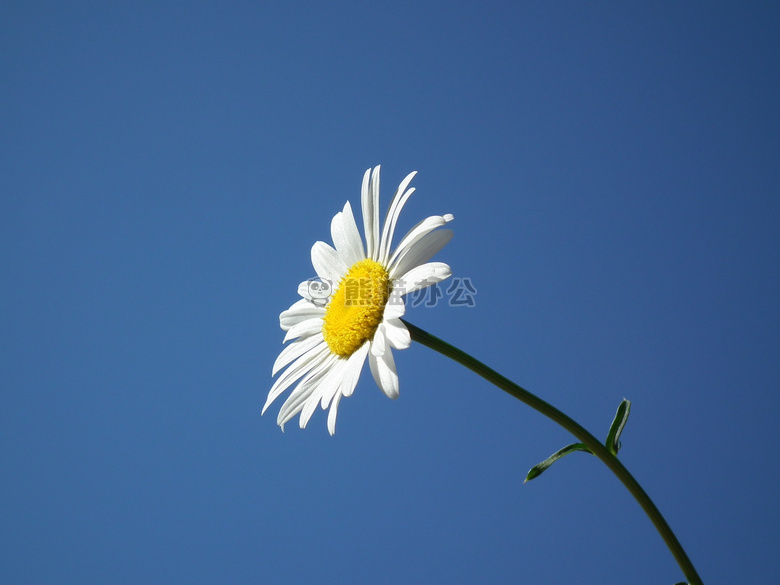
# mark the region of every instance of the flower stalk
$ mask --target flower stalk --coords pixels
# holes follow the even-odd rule
[[[496,386],[556,422],[576,437],[616,475],[640,505],[651,520],[677,562],[690,585],[704,585],[681,544],[656,506],[642,487],[619,460],[596,437],[567,415],[548,403],[510,380],[470,355],[408,322],[403,320],[411,335],[411,339],[434,350],[468,368]]]

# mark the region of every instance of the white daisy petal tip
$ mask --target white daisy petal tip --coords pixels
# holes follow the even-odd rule
[[[384,320],[397,319],[404,316],[406,308],[405,303],[402,297],[398,297],[389,302],[385,308],[384,316]],[[397,291],[403,292],[404,283],[399,281]]]
[[[399,394],[399,381],[392,352],[387,350],[382,356],[376,356],[372,354],[369,357],[370,369],[377,384],[386,396],[394,400],[398,398]]]
[[[379,325],[373,339],[370,343],[370,353],[375,356],[382,356],[386,351],[386,337],[384,331],[384,322]]]
[[[391,348],[398,350],[407,349],[411,344],[411,336],[407,328],[400,319],[392,319],[384,322],[383,325],[386,339]]]

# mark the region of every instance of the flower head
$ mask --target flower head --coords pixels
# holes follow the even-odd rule
[[[399,383],[392,349],[406,349],[411,343],[409,332],[400,319],[405,313],[404,295],[433,285],[450,276],[449,265],[439,262],[428,262],[452,237],[452,230],[438,230],[454,218],[450,214],[428,217],[410,230],[392,252],[391,246],[397,221],[402,208],[415,189],[408,187],[416,172],[410,173],[401,183],[391,203],[383,227],[379,223],[379,186],[380,166],[365,171],[361,192],[365,247],[348,201],[330,223],[333,247],[322,241],[315,242],[311,252],[312,263],[318,277],[300,284],[297,292],[303,297],[280,315],[280,327],[287,332],[284,341],[295,340],[282,350],[273,367],[272,376],[287,367],[271,388],[263,412],[289,387],[296,384],[280,410],[277,421],[281,427],[300,412],[300,427],[304,428],[318,405],[329,410],[328,427],[330,434],[334,433],[339,400],[353,393],[366,359],[377,384],[388,397],[395,399],[399,393]]]

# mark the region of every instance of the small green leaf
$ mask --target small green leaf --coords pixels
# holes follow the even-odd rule
[[[613,455],[617,455],[621,445],[619,439],[628,419],[631,404],[629,400],[623,399],[617,410],[615,417],[610,427],[606,442],[606,447]]]
[[[556,461],[566,455],[575,451],[582,451],[591,453],[590,449],[582,443],[576,443],[567,446],[559,450],[543,461],[530,469],[524,482],[525,483],[539,476]]]

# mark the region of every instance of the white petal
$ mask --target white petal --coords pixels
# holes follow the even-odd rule
[[[266,402],[262,410],[263,413],[274,400],[299,378],[310,371],[325,360],[330,353],[326,343],[323,340],[322,344],[317,346],[297,359],[276,381],[269,392]]]
[[[450,213],[443,216],[430,216],[412,228],[403,238],[392,256],[388,265],[393,266],[398,258],[406,252],[406,250],[415,244],[427,234],[453,220],[453,217]]]
[[[387,396],[392,399],[396,399],[399,394],[399,382],[392,353],[389,349],[380,357],[376,356],[372,353],[369,353],[369,363],[371,371],[375,380],[378,385]]]
[[[325,313],[324,308],[318,307],[305,299],[301,299],[288,309],[280,314],[280,328],[286,331],[295,325],[303,321],[313,318],[322,318]]]
[[[277,423],[284,431],[284,425],[297,415],[302,409],[307,399],[314,390],[316,386],[316,381],[312,381],[310,376],[306,376],[295,388],[287,399],[283,404],[277,416]],[[317,375],[319,380],[322,376],[321,371]]]
[[[300,415],[299,427],[304,429],[319,404],[326,396],[329,403],[333,395],[338,391],[343,379],[343,372],[347,361],[336,359],[329,365],[329,371],[323,379],[317,386],[315,390],[305,403]]]
[[[297,340],[284,348],[275,361],[272,370],[272,376],[274,376],[283,368],[297,358],[302,355],[322,341],[318,336],[311,336]]]
[[[355,263],[365,258],[365,253],[358,229],[349,202],[347,202],[344,207],[343,211],[335,215],[331,224],[331,235],[336,249],[347,266],[351,266]]]
[[[416,174],[416,170],[408,175],[401,183],[388,209],[387,216],[383,228],[378,259],[380,263],[386,266],[389,258],[390,247],[398,218],[404,205],[415,189],[406,190],[409,184]]]
[[[453,230],[436,230],[427,234],[412,245],[405,248],[404,252],[397,256],[394,264],[390,267],[389,272],[390,278],[395,278],[406,273],[410,270],[428,261],[448,243],[453,236]]]
[[[373,171],[369,168],[364,175],[361,193],[362,208],[367,257],[374,259],[378,252],[379,232],[379,186],[380,166],[376,166]]]
[[[405,293],[407,294],[427,287],[437,283],[451,276],[451,269],[447,264],[439,262],[431,262],[417,267],[409,271],[400,279],[405,285]]]
[[[386,319],[382,324],[384,331],[384,333],[391,347],[398,350],[407,349],[411,343],[411,339],[409,331],[400,319]]]
[[[311,318],[293,325],[287,332],[284,338],[283,342],[300,337],[306,337],[321,332],[323,324],[323,320],[320,316],[319,317]]]
[[[312,395],[317,389],[319,384],[330,371],[329,367],[334,356],[329,355],[322,363],[318,364],[316,368],[312,370],[302,379],[283,404],[277,418],[277,424],[282,426],[299,413],[310,399]]]
[[[291,305],[287,311],[292,311],[297,309],[311,304],[309,301],[304,298],[305,299],[300,299]],[[302,282],[299,286],[299,287],[307,284],[309,282],[307,281],[303,283]]]
[[[336,250],[324,242],[318,240],[313,246],[311,252],[312,265],[320,278],[329,280],[333,287],[337,285],[341,278],[347,272],[347,267]]]
[[[381,322],[380,324],[375,332],[372,340],[370,344],[370,352],[374,355],[380,356],[384,354],[386,350],[386,339],[383,332],[383,325]]]
[[[347,359],[347,367],[344,373],[344,382],[341,389],[341,393],[345,396],[351,396],[358,382],[370,345],[369,343],[365,343]]]
[[[338,392],[335,396],[328,415],[327,424],[328,430],[330,435],[333,436],[335,432],[335,427],[337,414],[337,410],[342,394]]]
[[[405,292],[403,288],[399,288],[398,291],[394,290],[391,294],[390,299],[385,307],[383,317],[385,320],[401,318],[405,313],[405,303],[402,297]],[[400,287],[405,283],[399,283]]]

